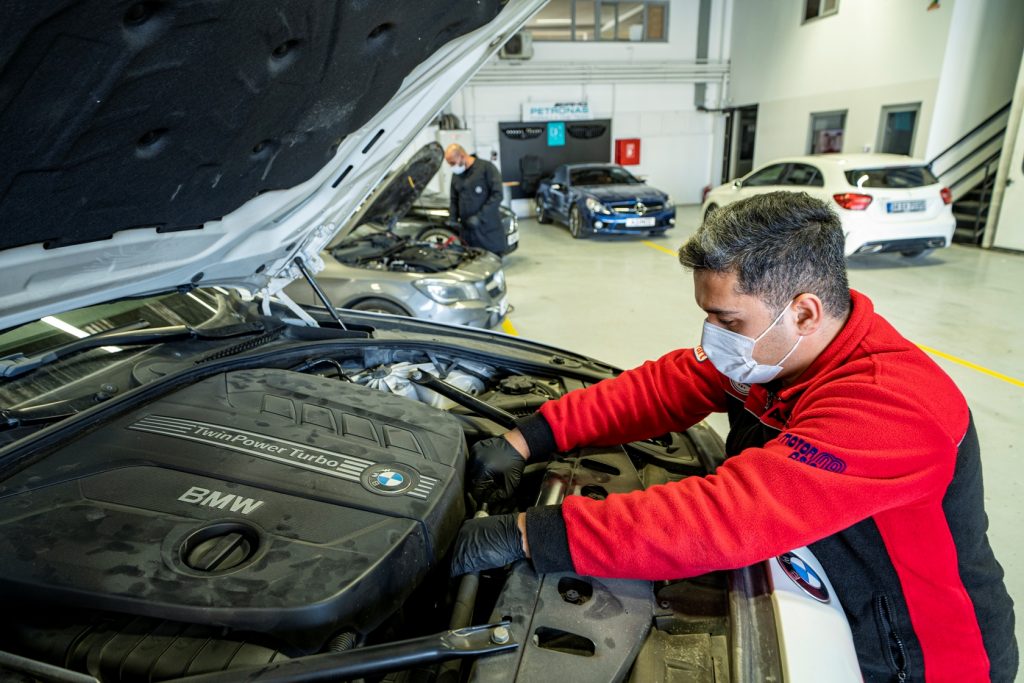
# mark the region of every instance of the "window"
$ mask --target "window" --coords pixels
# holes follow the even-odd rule
[[[824,183],[823,178],[819,170],[813,166],[805,164],[792,164],[786,176],[785,184],[793,186],[802,186],[823,187]]]
[[[615,167],[585,167],[572,170],[570,176],[572,185],[577,186],[624,184],[640,184],[639,180],[623,169]]]
[[[805,0],[804,9],[803,22],[835,14],[838,12],[838,0]]]
[[[786,168],[786,164],[774,164],[756,172],[743,182],[743,187],[754,187],[761,186],[780,185],[782,177]]]
[[[574,0],[551,0],[527,25],[534,41],[570,41],[575,40],[573,23],[575,5],[586,5],[586,2],[574,2]],[[581,40],[594,39],[590,38],[578,38]],[[588,4],[593,5],[592,1]]]
[[[891,167],[875,169],[857,169],[844,172],[850,184],[860,188],[909,188],[920,187],[937,184],[938,180],[927,167],[917,166],[908,166],[904,167]]]
[[[663,42],[667,40],[668,3],[663,0],[646,0],[635,2],[627,2],[615,0],[551,0],[526,26],[535,41],[586,41]]]
[[[921,104],[917,104],[889,106],[883,107],[877,147],[878,152],[909,155],[912,153],[916,125]]]
[[[838,153],[842,151],[845,126],[846,111],[815,113],[811,115],[811,124],[808,148],[810,154]]]

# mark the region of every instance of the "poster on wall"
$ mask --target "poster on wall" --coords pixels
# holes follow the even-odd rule
[[[523,102],[522,107],[522,122],[582,120],[591,119],[592,115],[588,101],[568,101],[566,102]]]
[[[842,152],[844,131],[841,127],[837,129],[827,129],[818,131],[815,146],[814,153],[838,153]]]
[[[547,125],[547,142],[549,147],[553,147],[564,146],[566,142],[566,130],[564,122],[549,122]]]

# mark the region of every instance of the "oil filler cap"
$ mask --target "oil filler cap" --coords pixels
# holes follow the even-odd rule
[[[242,524],[232,523],[221,523],[202,528],[189,535],[181,546],[180,557],[184,565],[195,571],[203,573],[220,573],[240,568],[248,562],[256,553],[259,537],[255,530]]]

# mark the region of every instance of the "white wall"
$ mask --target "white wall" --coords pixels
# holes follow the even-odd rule
[[[681,83],[631,85],[627,83],[574,85],[512,84],[505,85],[469,85],[451,101],[450,108],[474,133],[476,151],[486,158],[492,149],[499,150],[497,123],[505,121],[520,121],[522,103],[533,101],[556,101],[587,100],[596,118],[612,119],[612,138],[641,137],[641,164],[630,170],[647,177],[649,183],[670,193],[676,203],[695,203],[700,201],[702,188],[709,183],[713,155],[716,147],[713,131],[715,116],[696,111],[694,103],[694,85]],[[533,64],[549,64],[553,70],[566,63],[608,62],[635,63],[692,60],[696,54],[699,0],[670,0],[668,42],[664,43],[534,43]],[[715,0],[712,13],[711,55],[721,48],[721,7],[727,0]]]
[[[733,105],[759,104],[755,151],[755,166],[781,156],[807,153],[811,113],[839,110],[847,110],[843,152],[860,152],[877,145],[882,106],[921,103],[912,155],[928,159],[1010,100],[1024,40],[1024,3],[1019,0],[943,0],[939,9],[927,11],[928,2],[908,0],[839,0],[839,13],[801,24],[804,0],[737,0],[733,15],[731,88],[729,98]]]
[[[1008,120],[1006,137],[994,190],[992,207],[989,214],[985,245],[1024,251],[1024,58],[1020,63],[1013,101]]]
[[[1024,43],[1024,3],[1020,0],[960,0],[953,6],[951,27],[936,98],[936,111],[941,114],[933,117],[926,152],[927,158],[932,158],[1011,100]]]
[[[606,84],[575,85],[549,85],[469,86],[452,102],[452,109],[473,129],[478,153],[485,157],[493,150],[499,149],[498,122],[521,120],[521,103],[529,101],[570,101],[579,99],[588,101],[595,117],[612,119],[612,138],[641,137],[641,164],[629,168],[634,173],[647,176],[649,183],[670,193],[678,204],[699,202],[701,189],[707,184],[712,152],[712,117],[696,111],[693,102],[693,84],[679,84],[657,87],[657,97],[652,97],[650,85]]]
[[[953,1],[943,0],[940,10],[926,11],[927,3],[908,0],[840,0],[838,14],[802,23],[803,0],[737,0],[733,13],[731,102],[736,105],[759,104],[755,151],[755,166],[780,156],[806,153],[811,113],[847,109],[844,152],[860,152],[866,144],[874,148],[883,105],[922,102],[914,148],[915,155],[924,155],[932,114],[951,21]]]

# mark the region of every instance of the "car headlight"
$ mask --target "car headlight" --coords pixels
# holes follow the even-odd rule
[[[505,274],[503,270],[497,270],[487,282],[488,288],[498,287],[501,291],[505,291]]]
[[[673,206],[673,202],[671,196],[666,196],[666,197],[664,201],[664,206],[667,207],[671,207]]]
[[[588,197],[585,201],[585,205],[588,210],[592,212],[607,215],[613,213],[603,203],[592,197]]]
[[[421,292],[434,301],[441,304],[452,304],[462,301],[472,300],[481,298],[480,293],[474,284],[445,279],[425,278],[413,282],[414,286]]]

